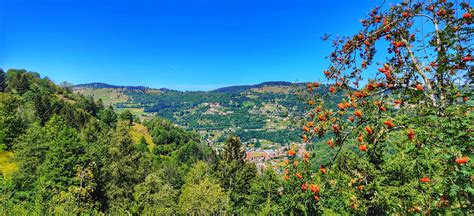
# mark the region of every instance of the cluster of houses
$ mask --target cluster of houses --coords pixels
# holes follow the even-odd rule
[[[280,162],[287,157],[290,146],[283,146],[276,149],[268,149],[252,148],[246,147],[246,160],[256,164],[258,169],[261,170],[266,169],[269,165],[273,168],[277,167]],[[297,152],[297,156],[302,157],[306,150],[306,143],[300,143],[291,145]]]
[[[224,107],[220,105],[221,104],[216,102],[214,103],[203,103],[203,106],[208,107],[208,108],[209,109],[202,114],[213,115],[213,114],[220,115],[226,115],[231,114],[234,112],[232,111],[224,111]]]

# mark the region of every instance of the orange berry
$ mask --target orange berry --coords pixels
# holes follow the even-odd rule
[[[327,141],[328,145],[332,148],[334,148],[333,140],[331,139]]]
[[[311,130],[307,127],[305,125],[303,128],[303,131],[308,132]]]
[[[424,88],[421,84],[417,84],[416,87],[417,90],[422,91],[424,90]]]
[[[315,195],[313,196],[315,201],[318,202],[320,199],[318,195]]]
[[[360,98],[364,97],[364,94],[362,92],[356,91],[355,93],[354,91],[354,96],[360,99]]]
[[[354,115],[359,118],[362,118],[362,111],[360,110],[355,110]]]
[[[391,128],[395,126],[393,122],[391,120],[387,120],[383,123],[388,127]]]
[[[301,189],[302,191],[306,191],[308,187],[307,183],[306,182],[301,185]]]
[[[408,139],[413,140],[415,136],[415,133],[413,129],[409,129],[407,133],[407,135]]]
[[[368,151],[367,150],[367,146],[365,145],[359,145],[359,150],[363,151],[364,152]]]
[[[366,130],[368,134],[372,134],[373,132],[373,131],[368,125],[365,127],[365,131]]]
[[[327,169],[322,166],[321,165],[319,170],[322,174],[326,174],[327,173]]]
[[[316,194],[318,194],[320,192],[320,188],[316,185],[312,184],[311,183],[309,187],[311,191],[312,192]]]
[[[301,174],[300,173],[296,173],[297,178],[302,179],[303,178]]]
[[[466,164],[469,160],[470,159],[466,156],[458,158],[454,161],[459,165]]]
[[[288,151],[288,155],[290,156],[294,156],[296,154],[295,150],[292,149]]]
[[[430,178],[428,177],[422,177],[422,179],[421,177],[419,181],[423,183],[427,183],[430,182]]]
[[[305,160],[309,159],[309,153],[308,152],[304,152],[304,158]]]
[[[295,160],[293,163],[294,168],[295,167],[298,166],[298,161]]]
[[[321,121],[325,121],[326,120],[326,116],[325,116],[321,114],[322,115],[318,115],[318,119]]]
[[[361,142],[363,141],[363,135],[361,135],[358,137],[358,141]]]

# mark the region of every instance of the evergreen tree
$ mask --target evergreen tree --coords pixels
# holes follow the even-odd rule
[[[256,168],[255,164],[246,162],[245,159],[245,151],[239,138],[237,137],[229,137],[226,141],[224,148],[221,154],[221,160],[218,167],[218,174],[222,186],[228,193],[233,206],[232,208],[233,213],[240,213],[245,207],[244,198],[249,192],[249,187],[256,174]]]
[[[133,119],[133,114],[128,110],[126,110],[122,112],[119,116],[119,118],[120,120],[128,122],[129,125],[132,125]]]
[[[7,88],[11,91],[15,92],[21,95],[25,93],[25,92],[29,90],[29,82],[28,75],[26,71],[27,70],[21,70],[9,69],[7,72],[8,81],[7,84]]]
[[[280,188],[282,185],[281,176],[272,169],[265,169],[261,174],[256,177],[254,181],[252,181],[250,188],[250,193],[245,198],[246,207],[244,211],[243,210],[244,214],[273,215],[281,214],[283,211],[283,207],[280,203]]]
[[[81,140],[79,135],[75,129],[69,127],[63,119],[55,115],[43,128],[37,124],[33,124],[24,135],[19,138],[15,146],[15,159],[19,168],[17,173],[13,177],[13,181],[17,189],[20,193],[17,195],[24,196],[32,201],[44,203],[42,206],[38,206],[40,211],[45,212],[49,207],[54,196],[59,196],[61,191],[67,191],[69,187],[77,184],[76,173],[76,168],[84,166],[85,162],[84,157],[85,153],[84,144]]]
[[[4,69],[0,69],[0,92],[5,92],[6,90],[6,73],[2,70]]]
[[[106,124],[110,126],[113,126],[115,123],[117,119],[117,115],[114,110],[113,107],[110,106],[106,109],[104,109],[99,112],[99,118]]]
[[[139,183],[146,177],[146,172],[149,168],[149,164],[144,161],[145,157],[144,153],[139,151],[134,145],[129,133],[129,121],[120,121],[114,134],[108,150],[109,159],[106,165],[106,170],[108,178],[106,182],[106,195],[108,200],[108,204],[112,211],[119,213],[131,208],[133,198],[132,194],[134,185]]]
[[[23,134],[30,123],[35,120],[34,112],[31,107],[26,104],[22,98],[17,95],[12,94],[8,93],[2,93],[0,96],[0,149],[5,149],[9,150],[14,144],[14,140],[19,136]]]

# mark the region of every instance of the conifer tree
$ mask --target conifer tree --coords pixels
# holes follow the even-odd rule
[[[3,70],[3,69],[0,68],[0,92],[5,92],[6,90],[6,74]]]

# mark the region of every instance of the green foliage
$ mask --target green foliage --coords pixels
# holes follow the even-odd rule
[[[106,124],[110,126],[114,126],[115,123],[117,119],[118,118],[116,113],[114,111],[112,107],[109,107],[109,108],[101,110],[98,115],[101,120]]]
[[[7,89],[12,92],[18,93],[20,95],[24,94],[25,92],[29,90],[29,87],[30,83],[29,78],[31,79],[33,76],[33,74],[25,72],[27,71],[25,70],[21,70],[9,69],[7,72],[8,81],[7,82]]]
[[[122,121],[126,121],[130,126],[132,123],[134,118],[132,113],[128,110],[126,110],[121,113],[120,112],[119,119]]]
[[[28,124],[32,119],[31,115],[28,115],[27,112],[32,110],[27,110],[28,108],[24,106],[22,98],[18,96],[5,93],[0,93],[0,150],[5,149],[10,149],[13,145],[14,140],[23,133],[26,128]]]
[[[372,11],[363,23],[363,29],[353,36],[333,40],[334,50],[330,57],[331,64],[325,74],[329,80],[334,82],[328,92],[343,92],[346,97],[334,108],[324,108],[324,104],[331,103],[324,95],[314,94],[313,90],[317,85],[308,84],[307,100],[312,101],[314,108],[309,109],[307,121],[303,129],[303,141],[312,142],[311,149],[316,146],[318,158],[311,160],[322,167],[318,173],[305,157],[304,162],[286,167],[284,201],[289,211],[298,213],[388,215],[411,214],[471,215],[473,174],[472,159],[474,110],[468,99],[472,96],[472,88],[468,83],[472,82],[471,48],[472,36],[471,26],[473,9],[468,4],[449,1],[433,1],[425,2],[407,1],[399,4],[378,8]],[[370,78],[365,86],[360,89],[361,73],[374,64],[381,65],[378,71],[384,75]],[[376,42],[388,40],[384,62],[374,62],[374,56],[379,47]],[[310,193],[306,187],[307,183],[318,185],[321,191]],[[433,32],[426,34],[420,28],[427,24]],[[429,38],[429,44],[416,38]],[[292,156],[290,162],[302,161]],[[456,16],[454,12],[462,11],[463,16]],[[320,150],[321,145],[329,146]],[[464,77],[461,82],[458,77]]]
[[[126,112],[119,119],[111,107],[105,108],[100,101],[96,102],[88,98],[72,94],[69,89],[57,87],[46,78],[41,79],[38,74],[19,70],[10,70],[7,79],[8,92],[0,92],[0,133],[2,149],[7,149],[13,158],[12,165],[19,168],[6,178],[0,174],[1,214],[105,214],[172,214],[181,211],[180,199],[185,203],[193,195],[180,193],[181,190],[190,191],[194,184],[201,188],[201,196],[207,193],[207,187],[211,188],[213,195],[210,210],[214,212],[223,210],[228,203],[226,194],[215,177],[213,169],[206,169],[207,176],[202,183],[190,180],[185,176],[200,176],[199,173],[187,174],[197,161],[207,161],[210,167],[216,167],[217,157],[212,149],[198,140],[197,135],[186,131],[165,120],[155,119],[145,123],[151,133],[151,139],[160,142],[154,149],[155,154],[151,154],[144,136],[135,143],[131,139],[131,118]],[[156,153],[159,146],[169,146],[168,151]],[[28,88],[21,88],[22,75],[28,82]],[[198,204],[206,207],[207,202]]]
[[[137,149],[140,151],[144,152],[148,152],[149,150],[148,146],[144,137],[142,136],[141,136],[138,144],[137,145]]]
[[[129,133],[129,121],[120,121],[117,126],[114,136],[108,148],[108,153],[109,159],[105,165],[105,171],[107,174],[107,178],[105,188],[109,207],[114,211],[120,212],[120,210],[132,208],[132,194],[134,185],[140,182],[145,178],[150,165],[146,160],[145,153],[138,150],[133,143]]]
[[[228,192],[231,203],[231,212],[236,213],[242,213],[246,207],[245,202],[245,196],[249,195],[249,191],[250,185],[256,175],[256,168],[255,164],[246,162],[245,159],[245,152],[239,138],[235,137],[229,137],[226,141],[224,148],[220,155],[220,159],[217,173],[224,189]]]
[[[273,170],[269,169],[265,169],[263,173],[257,176],[250,186],[249,193],[245,198],[245,202],[246,208],[244,208],[242,212],[245,214],[270,215],[282,214],[284,210],[280,200],[281,198],[281,190],[283,185],[281,180],[281,176]]]
[[[180,211],[184,214],[193,214],[204,215],[220,213],[224,213],[228,203],[228,198],[223,188],[217,183],[217,179],[211,175],[207,164],[199,161],[191,170],[186,177],[186,181],[181,190],[181,195],[179,199]]]
[[[178,192],[170,185],[164,182],[159,174],[155,173],[151,173],[145,178],[144,182],[136,185],[135,190],[133,196],[136,201],[133,208],[134,212],[143,214],[148,215],[171,215],[177,211],[177,204]]]

